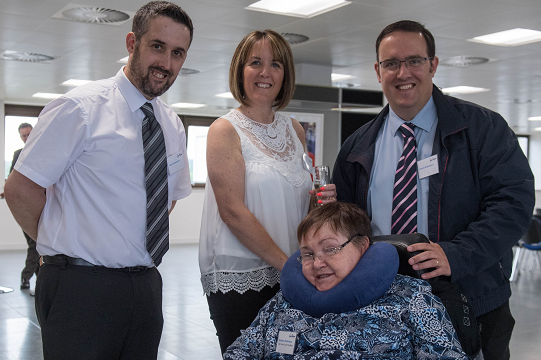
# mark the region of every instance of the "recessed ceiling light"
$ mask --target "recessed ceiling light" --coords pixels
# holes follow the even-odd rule
[[[439,59],[439,65],[459,67],[467,67],[482,64],[491,61],[489,58],[482,57],[468,56],[456,56],[446,59]]]
[[[234,98],[231,92],[225,92],[227,93],[216,94],[215,97],[228,98],[234,99],[232,98]]]
[[[32,95],[33,97],[49,99],[55,99],[59,97],[64,95],[65,94],[47,93],[39,93],[39,92]]]
[[[541,120],[541,116],[535,116],[533,117],[529,117],[528,120],[533,121],[539,121]]]
[[[467,94],[483,92],[489,91],[490,89],[466,86],[454,86],[456,87],[443,88],[441,92],[448,93],[463,94]]]
[[[280,33],[289,44],[294,45],[306,42],[309,40],[309,37],[305,35],[293,33]]]
[[[125,56],[127,57],[122,58],[117,61],[117,63],[127,63],[129,58],[129,56]]]
[[[85,80],[73,79],[69,79],[61,84],[61,85],[68,86],[79,86],[84,85],[88,83],[92,82],[92,80]]]
[[[249,5],[246,9],[282,15],[306,18],[310,18],[338,8],[350,4],[352,1],[338,0],[294,0],[296,1],[288,0],[262,0]]]
[[[179,75],[184,76],[196,74],[200,72],[199,70],[187,68],[182,68],[179,73]]]
[[[524,98],[520,99],[516,98],[514,99],[505,99],[494,101],[494,103],[513,104],[523,104],[532,103],[536,103],[539,101],[536,99],[526,99]]]
[[[534,131],[541,131],[541,127],[536,127],[538,128],[534,128]]]
[[[188,103],[174,103],[176,104],[172,104],[171,107],[186,108],[198,108],[206,106],[204,105],[206,104]]]
[[[468,41],[483,43],[492,45],[505,46],[514,46],[526,44],[541,41],[541,31],[532,30],[528,29],[518,28],[495,33],[482,36],[475,37],[472,39],[468,39]]]
[[[47,62],[51,61],[55,59],[55,57],[43,54],[24,52],[5,50],[0,56],[1,59],[8,60],[16,61],[31,62]]]
[[[119,26],[130,20],[136,13],[130,12],[110,9],[92,6],[88,6],[72,4],[67,4],[65,7],[55,14],[51,18],[66,20],[89,23],[104,25],[110,25]]]
[[[354,76],[343,74],[332,73],[331,76],[331,78],[333,82],[345,80],[355,78],[355,76]]]

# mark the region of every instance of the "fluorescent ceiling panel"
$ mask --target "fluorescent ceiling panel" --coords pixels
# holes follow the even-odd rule
[[[39,93],[39,92],[32,95],[33,97],[49,99],[55,99],[65,94],[47,93]]]
[[[355,76],[348,75],[342,74],[332,73],[331,76],[332,81],[335,82],[350,79],[355,78]]]
[[[534,128],[535,131],[541,131],[541,127],[536,127],[538,128]]]
[[[176,104],[172,104],[171,107],[186,108],[200,108],[205,106],[205,104],[189,103],[174,103]]]
[[[246,7],[246,9],[282,15],[306,18],[310,18],[338,8],[350,4],[352,1],[338,0],[261,0]]]
[[[227,93],[216,94],[215,97],[226,98],[234,99],[232,98],[234,98],[231,92],[225,92]]]
[[[528,120],[532,121],[536,121],[541,120],[541,116],[535,116],[533,117],[529,117]]]
[[[495,33],[477,37],[472,38],[474,39],[469,39],[469,41],[476,42],[493,45],[504,46],[516,46],[541,41],[541,31],[532,30],[528,29],[516,28],[513,29]]]
[[[92,80],[85,80],[73,79],[69,79],[61,84],[61,85],[68,86],[79,86],[84,85],[88,83],[92,82]]]
[[[446,93],[465,94],[469,94],[483,92],[489,91],[490,89],[466,86],[456,86],[454,87],[444,88],[443,87],[442,92]]]

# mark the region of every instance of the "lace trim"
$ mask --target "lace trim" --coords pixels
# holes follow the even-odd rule
[[[273,123],[269,124],[262,124],[247,117],[237,110],[232,110],[222,118],[229,120],[234,125],[241,140],[241,144],[243,156],[246,163],[253,162],[263,163],[274,168],[278,171],[295,187],[299,187],[303,184],[306,177],[304,173],[302,156],[304,153],[304,149],[296,133],[289,124],[291,120],[283,114],[275,113],[275,117]]]
[[[280,272],[276,269],[272,267],[268,267],[254,271],[244,272],[215,272],[210,274],[202,275],[201,280],[205,294],[215,293],[219,291],[226,293],[232,290],[242,294],[248,290],[260,291],[266,286],[273,286],[280,282]]]

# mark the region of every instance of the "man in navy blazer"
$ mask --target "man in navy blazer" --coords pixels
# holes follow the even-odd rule
[[[359,129],[344,142],[335,164],[332,181],[336,186],[338,200],[357,204],[370,215],[373,235],[387,235],[406,228],[408,232],[424,233],[432,242],[409,246],[408,251],[425,251],[408,260],[414,270],[433,269],[422,275],[423,279],[438,277],[458,283],[473,306],[481,336],[484,359],[509,359],[509,343],[515,321],[508,306],[511,293],[509,281],[513,256],[512,248],[526,231],[531,223],[534,203],[534,179],[527,159],[521,149],[514,133],[500,115],[486,108],[444,94],[432,83],[438,64],[433,36],[423,25],[413,21],[403,20],[387,26],[380,34],[376,42],[376,74],[389,103],[376,118]],[[402,135],[402,127],[410,128],[414,135],[416,157],[409,149],[402,155],[412,135]],[[399,166],[401,157],[409,160],[406,168],[415,170],[413,175],[395,176],[404,166]]]

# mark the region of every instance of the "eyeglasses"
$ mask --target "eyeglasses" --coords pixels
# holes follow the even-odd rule
[[[305,254],[301,254],[297,259],[300,263],[304,265],[312,263],[316,257],[323,261],[325,261],[331,258],[339,252],[349,243],[357,236],[362,236],[362,234],[355,234],[348,240],[339,247],[331,247],[323,249],[316,254],[310,253]]]
[[[428,58],[424,57],[416,57],[403,60],[399,60],[395,59],[385,60],[378,63],[384,70],[389,71],[396,71],[400,68],[400,63],[405,63],[406,68],[418,68],[425,64],[427,60],[432,60],[432,57]]]

